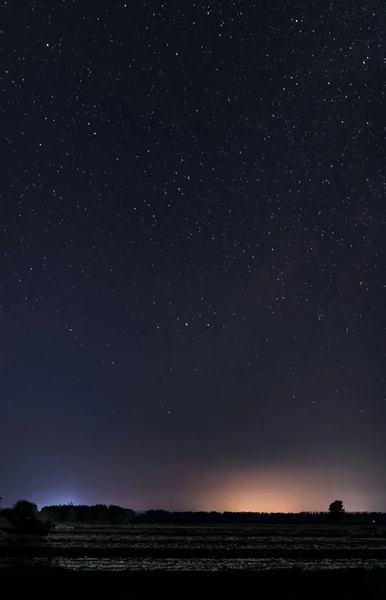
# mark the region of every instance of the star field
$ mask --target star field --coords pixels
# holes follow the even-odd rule
[[[0,3],[1,64],[0,289],[0,436],[5,468],[1,477],[1,496],[74,497],[89,501],[117,502],[135,508],[189,508],[211,474],[310,467],[362,473],[375,504],[386,488],[377,475],[385,468],[386,368],[385,337],[386,324],[385,7],[381,0],[336,3],[220,1],[207,3],[139,1],[127,2],[55,0],[49,4],[33,1]]]

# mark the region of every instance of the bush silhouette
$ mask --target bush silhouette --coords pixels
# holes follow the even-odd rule
[[[26,500],[19,500],[13,505],[12,510],[13,510],[15,514],[20,514],[27,515],[32,517],[36,516],[38,512],[38,508],[36,504],[30,501]]]

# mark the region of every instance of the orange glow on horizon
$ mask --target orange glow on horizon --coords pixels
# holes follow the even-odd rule
[[[342,499],[347,510],[356,511],[367,511],[374,510],[374,498],[364,477],[358,474],[322,469],[314,469],[302,470],[279,470],[242,473],[231,473],[219,478],[212,484],[208,484],[207,488],[196,495],[194,510],[218,511],[255,512],[284,512],[323,511],[327,510],[330,502],[337,498]]]

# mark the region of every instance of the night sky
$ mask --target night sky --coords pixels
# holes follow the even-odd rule
[[[385,133],[386,7],[384,0],[328,1],[278,1],[99,0],[1,1],[0,84],[0,493],[6,505],[23,496],[44,503],[116,503],[132,508],[268,510],[324,509],[338,496],[348,509],[386,509],[386,152]]]

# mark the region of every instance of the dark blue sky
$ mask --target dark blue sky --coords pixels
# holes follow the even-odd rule
[[[385,6],[383,2],[179,2],[41,1],[1,2],[0,257],[0,492],[6,504],[23,495],[41,501],[117,502],[136,508],[228,507],[227,492],[234,494],[233,507],[269,510],[304,481],[303,501],[288,508],[319,508],[338,494],[354,508],[386,508],[385,455],[386,382],[385,145]],[[247,501],[241,486],[253,487]]]

